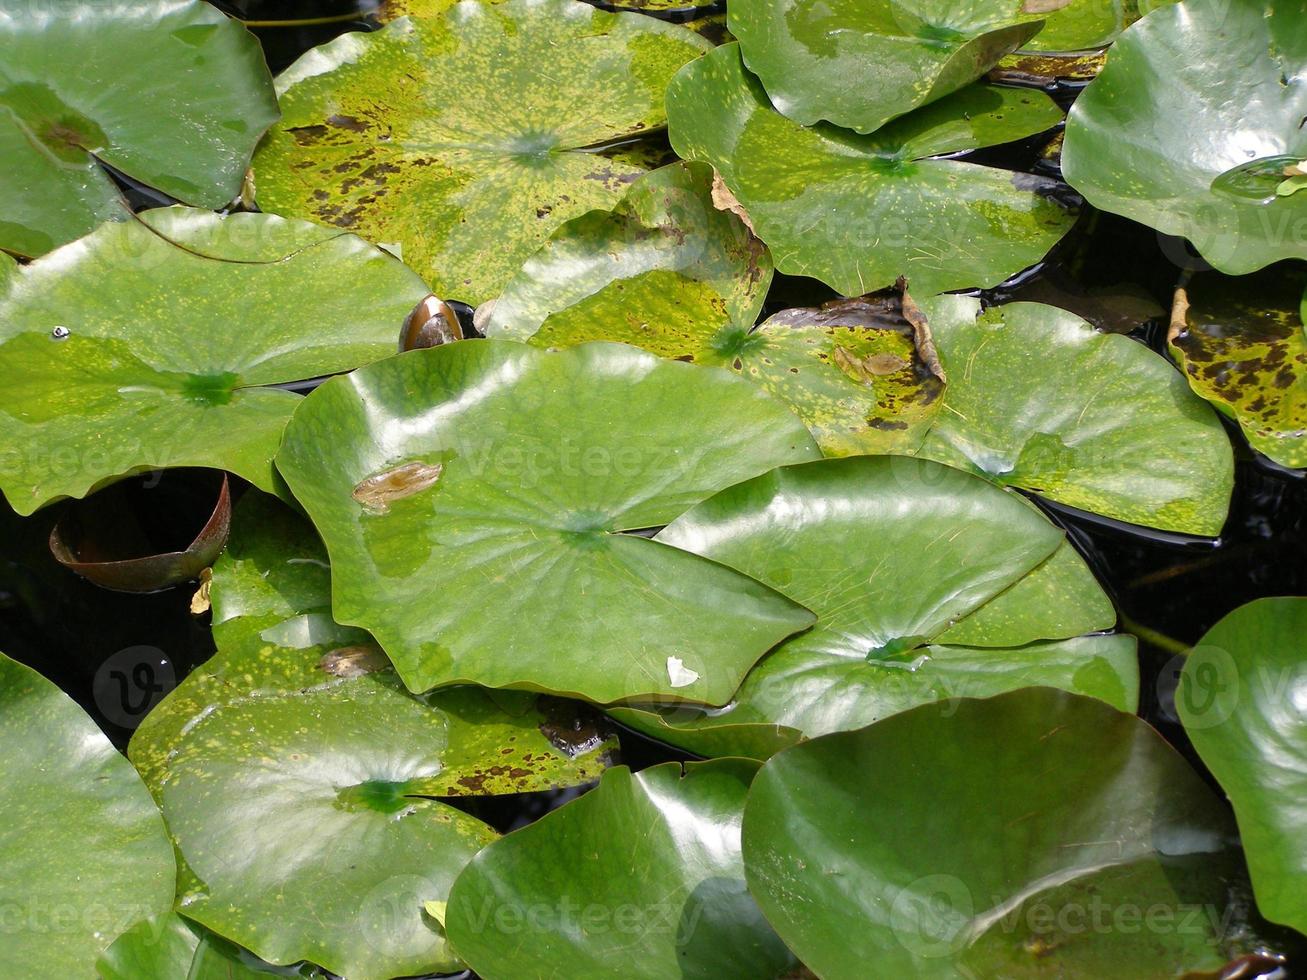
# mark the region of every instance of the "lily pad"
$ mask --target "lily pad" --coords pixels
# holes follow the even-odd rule
[[[315,977],[322,975],[318,970],[307,966],[295,971],[262,963],[250,954],[212,934],[174,912],[140,921],[117,939],[100,958],[97,964],[98,976],[104,980],[142,980],[148,978],[175,980],[257,980],[268,975]]]
[[[1208,263],[1231,275],[1247,274],[1286,257],[1307,258],[1307,196],[1275,194],[1286,164],[1307,157],[1307,130],[1299,125],[1307,113],[1307,21],[1295,5],[1265,0],[1190,0],[1154,11],[1121,35],[1104,70],[1077,100],[1069,115],[1062,161],[1066,179],[1094,205],[1189,240]]]
[[[1307,876],[1307,684],[1307,598],[1263,598],[1240,607],[1214,626],[1191,652],[1181,674],[1176,707],[1196,750],[1227,793],[1235,811],[1259,909],[1269,919],[1307,932],[1307,894],[1302,885]]]
[[[812,609],[819,618],[811,630],[782,642],[752,670],[730,704],[722,710],[673,709],[661,715],[668,731],[659,731],[652,717],[616,710],[618,720],[697,751],[696,732],[753,726],[790,729],[797,738],[856,728],[920,704],[981,696],[1033,685],[1056,686],[1103,698],[1123,709],[1134,710],[1139,687],[1133,638],[1080,635],[1114,626],[1116,615],[1109,600],[1060,532],[1024,500],[968,475],[923,459],[863,456],[784,467],[728,489],[690,510],[658,534],[658,539],[739,570]]]
[[[78,497],[127,474],[168,467],[197,466],[230,470],[268,491],[278,486],[271,463],[284,425],[301,398],[275,385],[347,370],[393,353],[400,325],[427,290],[420,278],[388,254],[350,235],[304,222],[257,214],[216,215],[191,209],[172,208],[146,212],[139,221],[106,224],[85,238],[23,267],[0,286],[0,367],[8,381],[0,390],[0,440],[14,447],[0,467],[0,487],[15,510],[24,515],[60,498]]]
[[[1005,55],[1027,43],[1043,24],[1025,13],[1023,0],[973,0],[945,5],[925,0],[757,0],[728,8],[728,25],[739,42],[745,64],[758,76],[776,110],[804,126],[824,120],[866,135],[909,111],[948,95],[979,79]]]
[[[1134,524],[1199,535],[1218,535],[1226,518],[1233,485],[1233,459],[1229,440],[1216,418],[1164,359],[1127,337],[1101,333],[1073,314],[1038,304],[1016,303],[989,310],[975,321],[944,318],[932,324],[932,332],[949,380],[943,406],[917,453],[976,472],[1001,484],[1025,489],[1067,505]]]
[[[846,296],[856,296],[891,285],[899,276],[908,276],[915,294],[923,296],[958,288],[995,285],[1041,259],[1074,222],[1073,214],[1052,199],[1060,185],[1050,179],[1002,171],[961,161],[930,158],[1026,137],[1057,125],[1061,112],[1044,93],[978,85],[968,87],[864,137],[828,127],[805,128],[774,111],[760,83],[745,70],[737,45],[724,45],[680,70],[667,90],[667,106],[671,143],[681,157],[712,164],[771,252],[778,271],[818,278]]]
[[[830,735],[784,751],[768,762],[755,780],[744,811],[743,846],[749,888],[785,942],[815,973],[829,980],[874,976],[1149,977],[1221,972],[1227,962],[1254,948],[1240,856],[1224,807],[1196,773],[1147,723],[1096,700],[1039,687],[961,703],[950,713],[926,705],[856,732]]]
[[[598,980],[624,976],[639,980],[748,980],[778,976],[794,959],[770,928],[746,888],[740,849],[740,825],[746,794],[758,764],[736,759],[705,763],[658,765],[634,774],[624,767],[608,770],[597,789],[483,850],[460,876],[449,900],[447,926],[453,946],[485,980],[542,980],[562,976]]]
[[[1300,297],[1306,274],[1296,266],[1276,266],[1250,277],[1231,279],[1217,275],[1198,275],[1176,295],[1168,347],[1196,393],[1211,402],[1219,411],[1235,419],[1252,447],[1284,467],[1307,468],[1307,343]]]
[[[332,557],[335,619],[371,630],[412,691],[456,683],[550,691],[606,702],[649,694],[715,704],[727,701],[750,666],[773,644],[813,621],[810,612],[744,576],[644,537],[616,532],[660,526],[719,489],[779,465],[819,456],[801,422],[759,388],[722,372],[664,360],[623,345],[594,343],[555,353],[508,341],[470,340],[404,354],[326,383],[308,397],[288,428],[277,465],[326,542]]]
[[[617,153],[605,156],[595,148],[664,126],[663,92],[673,73],[711,45],[684,28],[632,14],[612,14],[573,0],[515,0],[493,5],[467,0],[440,17],[401,19],[372,34],[349,33],[309,52],[276,79],[283,115],[254,158],[259,202],[264,210],[318,219],[380,242],[399,242],[407,262],[429,279],[436,294],[477,304],[494,296],[561,224],[592,209],[613,207],[642,168]]]
[[[139,919],[168,911],[173,897],[174,863],[163,820],[138,776],[81,708],[40,674],[0,654],[0,801],[6,818],[0,828],[0,887],[6,919],[0,951],[0,973],[9,977],[68,977],[92,975],[97,957],[122,932]]]
[[[1175,0],[1077,0],[1071,0],[1046,14],[1041,31],[1023,46],[1026,51],[1049,52],[1077,52],[1101,48],[1112,43],[1129,27],[1144,15],[1161,6],[1176,2]],[[1027,7],[1035,7],[1041,4],[1042,0],[1036,0]]]
[[[773,274],[769,254],[736,216],[713,206],[711,168],[698,163],[677,163],[640,177],[613,211],[595,211],[568,222],[531,258],[495,301],[478,311],[478,323],[484,335],[531,341],[541,346],[566,346],[597,339],[627,342],[666,356],[678,356],[686,346],[703,346],[719,328],[731,325],[747,330],[755,324]]]
[[[217,209],[237,196],[256,143],[278,116],[276,97],[258,42],[241,25],[200,0],[152,0],[106,3],[83,0],[75,3],[29,4],[0,11],[0,46],[6,53],[0,72],[0,158],[5,159],[5,176],[0,182],[0,248],[35,257],[82,236],[107,219],[128,220],[130,208],[102,163],[186,203]],[[130,87],[105,81],[132,78]]]

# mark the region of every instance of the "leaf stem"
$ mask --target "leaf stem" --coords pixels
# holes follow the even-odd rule
[[[1141,623],[1122,613],[1120,618],[1122,626],[1125,630],[1151,645],[1177,655],[1187,655],[1193,646]]]

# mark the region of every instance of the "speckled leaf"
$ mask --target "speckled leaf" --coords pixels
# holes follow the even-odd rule
[[[756,387],[723,372],[660,359],[625,345],[594,343],[555,353],[508,341],[472,340],[405,354],[326,383],[310,395],[289,425],[277,465],[323,537],[333,558],[335,618],[370,629],[412,690],[465,682],[575,694],[601,703],[650,693],[719,705],[728,699],[749,667],[775,642],[812,622],[810,613],[750,579],[643,537],[616,532],[659,526],[721,488],[783,463],[815,458],[819,453],[798,419]],[[440,474],[426,489],[374,504],[359,491],[372,482],[413,467]]]
[[[666,16],[674,14],[691,17],[701,10],[715,8],[715,0],[696,3],[691,0],[596,0],[595,5],[605,9],[641,11]],[[454,7],[459,0],[381,0],[375,15],[378,21],[384,24],[403,16],[434,17],[442,15]],[[479,0],[484,3],[495,3],[503,0]],[[681,17],[674,17],[679,22]]]
[[[1177,711],[1199,755],[1223,787],[1234,807],[1260,912],[1270,919],[1307,932],[1307,793],[1307,598],[1263,598],[1238,608],[1215,625],[1188,655],[1176,696]]]
[[[749,980],[776,977],[795,961],[768,925],[746,888],[739,846],[741,815],[756,763],[733,759],[707,763],[663,764],[633,774],[623,766],[608,771],[597,789],[483,850],[459,877],[449,901],[447,925],[454,946],[484,980],[610,980],[618,975],[636,980]],[[551,913],[545,922],[536,914],[543,908]]]
[[[1307,113],[1307,23],[1297,0],[1189,0],[1157,10],[1129,29],[1116,43],[1106,68],[1073,105],[1067,127],[1062,167],[1068,181],[1096,207],[1118,213],[1167,233],[1187,237],[1208,262],[1231,275],[1247,274],[1285,257],[1307,258],[1307,196],[1275,194],[1286,164],[1307,157],[1307,129],[1299,125]]]
[[[931,327],[948,379],[943,406],[918,453],[968,469],[997,482],[1030,490],[1064,504],[1136,524],[1201,535],[1218,535],[1226,517],[1233,481],[1233,461],[1229,441],[1212,411],[1190,392],[1182,377],[1162,358],[1127,337],[1100,333],[1072,314],[1040,304],[1018,303],[991,309],[975,321],[941,319]]]
[[[1111,604],[1058,530],[1024,500],[967,475],[923,459],[860,456],[783,468],[721,492],[673,521],[657,538],[739,570],[801,602],[819,616],[813,628],[778,645],[750,673],[727,709],[714,711],[670,710],[663,717],[679,733],[741,725],[782,726],[809,736],[859,727],[921,703],[988,694],[1036,684],[1067,687],[1133,710],[1138,684],[1133,641],[1127,637],[1079,637],[1082,633],[1111,627],[1116,619]],[[949,646],[952,629],[987,649]],[[627,724],[643,721],[620,712],[615,717]],[[677,734],[677,744],[689,744],[690,734]]]
[[[343,371],[393,352],[403,319],[428,290],[418,277],[388,254],[352,236],[308,223],[255,214],[216,215],[181,207],[147,212],[140,222],[106,224],[85,238],[24,267],[0,287],[0,368],[8,381],[0,388],[0,440],[15,448],[0,472],[0,489],[22,515],[63,497],[80,497],[109,481],[135,472],[175,466],[205,466],[230,470],[267,490],[277,487],[271,460],[299,396],[267,386]]]
[[[1071,2],[1045,16],[1044,25],[1038,34],[1022,46],[1027,51],[1052,52],[1076,52],[1105,47],[1115,41],[1123,31],[1153,9],[1175,2],[1175,0],[1071,0]]]
[[[758,76],[777,111],[805,126],[824,120],[865,134],[918,107],[940,99],[981,78],[1004,55],[1025,43],[1040,30],[1041,21],[1025,13],[1020,0],[809,0],[756,0],[728,7],[728,23],[749,69]]]
[[[130,744],[130,758],[153,791],[162,792],[170,755],[196,717],[221,706],[259,696],[294,696],[298,691],[339,680],[337,687],[343,690],[365,673],[390,673],[387,659],[364,630],[338,625],[331,617],[330,571],[325,550],[309,524],[276,499],[250,491],[235,511],[233,538],[214,568],[210,588],[217,655],[193,672],[142,721]],[[617,747],[617,740],[569,703],[524,692],[497,692],[493,699],[474,688],[458,688],[426,697],[423,701],[451,718],[450,749],[445,752],[440,796],[479,795],[527,792],[586,783],[596,779]]]
[[[722,333],[714,346],[719,362],[745,375],[785,402],[804,420],[826,456],[866,453],[909,452],[919,445],[941,405],[942,383],[922,359],[914,342],[912,326],[902,317],[898,292],[883,292],[856,299],[833,301],[818,309],[792,309],[777,313],[750,333]],[[977,301],[958,296],[942,296],[920,301],[919,305],[931,324],[950,317],[975,318]]]
[[[901,274],[909,277],[915,295],[926,296],[956,288],[994,285],[1040,260],[1073,223],[1073,215],[1048,197],[1059,187],[1055,181],[957,161],[927,158],[1025,137],[1054,126],[1061,113],[1043,93],[974,85],[900,119],[867,138],[826,127],[804,128],[773,110],[760,84],[744,69],[737,45],[725,45],[681,69],[667,91],[671,143],[683,158],[711,163],[751,219],[756,234],[769,246],[778,271],[818,278],[847,297],[890,286]]]
[[[1195,276],[1185,291],[1177,294],[1169,349],[1195,391],[1222,412],[1236,419],[1252,447],[1283,466],[1307,468],[1307,345],[1300,291],[1307,276],[1296,265],[1276,266],[1251,277],[1232,279],[1214,274]]]
[[[349,33],[306,54],[276,80],[284,118],[261,146],[255,161],[259,203],[265,210],[319,219],[381,242],[399,242],[406,261],[430,280],[435,293],[476,304],[493,297],[560,224],[591,209],[614,206],[640,167],[585,149],[664,126],[663,92],[674,71],[711,45],[686,29],[638,15],[608,13],[576,0],[516,0],[490,5],[467,0],[441,17],[402,19],[373,34]]]
[[[312,977],[322,975],[315,969],[307,966],[295,971],[264,964],[251,954],[223,940],[173,911],[140,922],[117,939],[105,952],[96,964],[98,975],[103,980],[252,980],[271,975]]]
[[[711,193],[712,169],[703,164],[681,162],[640,177],[613,211],[595,211],[564,224],[477,318],[483,333],[557,348],[596,339],[626,342],[661,355],[676,357],[703,347],[719,328],[730,325],[746,330],[754,325],[772,278],[770,255],[734,214],[714,208]]]
[[[1041,687],[958,704],[947,711],[927,705],[861,730],[830,735],[784,751],[768,762],[756,777],[744,811],[743,850],[749,888],[790,948],[824,980],[862,980],[869,976],[1038,978],[1051,976],[1148,978],[1220,973],[1227,962],[1262,945],[1250,926],[1247,884],[1230,822],[1220,802],[1193,769],[1146,723],[1097,700]]]
[[[15,978],[92,976],[96,959],[115,937],[141,918],[168,911],[173,895],[174,864],[163,821],[141,780],[82,709],[42,675],[0,654],[0,812],[0,894],[6,913],[0,952],[0,975]]]
[[[100,161],[184,202],[217,208],[236,198],[256,143],[278,114],[272,84],[257,41],[237,22],[198,0],[78,0],[74,2],[11,4],[0,10],[0,48],[6,53],[0,69],[0,183],[0,248],[36,256],[88,233],[105,219],[127,220],[131,210]],[[131,85],[111,82],[131,78]]]

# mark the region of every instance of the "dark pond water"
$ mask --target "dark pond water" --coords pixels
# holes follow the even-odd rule
[[[1141,637],[1141,714],[1192,759],[1196,759],[1175,716],[1171,697],[1181,651],[1227,613],[1256,597],[1307,594],[1307,478],[1254,456],[1234,426],[1230,426],[1237,457],[1236,487],[1229,522],[1216,541],[1149,532],[1040,501],[1046,513],[1067,532],[1115,601],[1123,627]],[[118,746],[124,746],[144,713],[214,649],[206,618],[190,614],[193,583],[151,595],[124,595],[93,587],[60,566],[48,552],[52,524],[78,503],[69,502],[20,520],[0,498],[0,649],[49,676],[89,711]],[[1027,299],[1064,305],[1106,329],[1119,330],[1164,355],[1165,315],[1173,288],[1187,270],[1201,267],[1183,243],[1118,217],[1087,211],[1074,231],[1045,263],[984,296],[989,301]],[[232,15],[253,21],[274,73],[303,52],[347,30],[371,29],[376,0],[286,0],[212,0]],[[133,481],[126,505],[136,508],[161,551],[185,546],[207,516],[215,491],[196,490],[196,473],[153,474]],[[578,794],[574,791],[486,799],[460,804],[503,831],[524,825]],[[1048,136],[971,155],[977,161],[1010,169],[1056,175],[1056,162],[1042,157]],[[814,280],[778,276],[764,312],[820,303],[834,295]],[[628,732],[622,732],[622,760],[635,768],[688,756]],[[139,208],[171,203],[153,192],[123,183]],[[1067,105],[1081,86],[1060,85],[1049,90]],[[1294,949],[1290,959],[1302,963],[1302,952]]]

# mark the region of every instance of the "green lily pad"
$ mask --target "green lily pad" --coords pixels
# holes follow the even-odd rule
[[[78,242],[23,267],[0,286],[0,367],[8,380],[0,389],[0,440],[13,446],[0,469],[0,489],[21,515],[64,497],[81,497],[116,478],[161,467],[203,466],[230,470],[268,491],[278,486],[271,462],[287,420],[301,398],[270,386],[342,371],[393,353],[401,324],[427,290],[419,278],[390,255],[352,236],[307,223],[258,214],[216,215],[183,207],[149,211],[138,221],[106,224]]]
[[[1042,30],[1024,45],[1024,50],[1042,52],[1076,52],[1100,48],[1112,43],[1130,26],[1152,10],[1177,1],[1175,0],[1072,0],[1046,15]]]
[[[815,973],[828,980],[860,980],[868,976],[961,977],[1153,977],[1222,971],[1227,962],[1255,947],[1240,856],[1225,809],[1195,771],[1146,723],[1097,700],[1036,687],[983,700],[963,700],[951,713],[926,705],[856,732],[830,735],[784,751],[768,762],[756,777],[744,811],[743,848],[749,888],[785,942]]]
[[[1307,468],[1307,336],[1303,328],[1301,290],[1307,277],[1298,266],[1277,266],[1247,278],[1231,279],[1217,275],[1197,275],[1176,298],[1169,349],[1195,392],[1237,422],[1252,447],[1284,467]]]
[[[1307,895],[1302,884],[1307,875],[1307,688],[1303,681],[1307,655],[1307,598],[1264,598],[1242,606],[1219,621],[1190,653],[1182,672],[1176,698],[1177,709],[1196,750],[1228,795],[1235,811],[1259,910],[1269,919],[1307,932]]]
[[[1165,360],[1129,338],[1099,332],[1075,315],[1040,304],[1016,303],[989,310],[975,321],[944,318],[932,323],[932,332],[948,379],[943,406],[917,453],[976,472],[1003,485],[1023,488],[1064,504],[1134,524],[1199,535],[1218,535],[1226,518],[1233,484],[1233,460],[1228,438],[1216,418]]]
[[[686,29],[642,16],[608,13],[574,0],[516,0],[490,5],[468,0],[441,17],[401,19],[372,34],[349,33],[304,55],[276,80],[283,116],[254,158],[259,202],[264,210],[318,219],[354,231],[373,241],[400,243],[406,261],[430,280],[435,293],[477,304],[494,296],[561,224],[594,208],[613,207],[642,169],[619,154],[604,156],[592,148],[664,126],[663,91],[675,71],[711,45]]]
[[[721,492],[675,520],[657,538],[741,571],[812,609],[819,617],[811,630],[782,642],[751,671],[728,707],[714,710],[673,709],[661,715],[668,732],[651,726],[654,719],[616,710],[618,720],[698,752],[694,733],[749,725],[788,728],[797,737],[857,728],[923,703],[986,695],[1033,685],[1057,686],[1102,698],[1133,711],[1139,690],[1133,638],[1081,635],[1114,626],[1116,615],[1109,600],[1060,532],[1024,500],[974,477],[922,459],[859,456],[782,468]]]
[[[212,934],[173,911],[140,922],[122,935],[102,955],[97,964],[98,976],[104,980],[143,980],[148,977],[166,980],[254,980],[271,975],[313,977],[323,976],[313,967],[292,970],[263,963],[248,953]]]
[[[1298,124],[1307,114],[1307,21],[1296,6],[1267,0],[1188,0],[1157,10],[1125,32],[1116,43],[1106,68],[1076,101],[1069,116],[1062,162],[1066,179],[1096,207],[1118,213],[1168,234],[1186,236],[1209,263],[1227,274],[1243,275],[1285,258],[1307,258],[1307,196],[1276,196],[1284,164],[1307,157],[1307,130]]]
[[[566,346],[597,339],[627,342],[666,356],[678,356],[686,346],[703,346],[718,329],[731,324],[747,331],[756,321],[773,274],[769,254],[736,216],[713,206],[711,167],[681,162],[639,177],[613,211],[594,211],[564,224],[492,302],[478,310],[478,324],[485,335],[531,341],[541,346]]]
[[[0,182],[0,248],[35,257],[88,233],[106,219],[128,220],[131,210],[101,162],[182,201],[208,208],[219,208],[237,196],[256,143],[278,116],[275,94],[258,42],[238,23],[200,1],[148,0],[136,3],[34,4],[0,11],[0,46],[6,53],[0,72],[0,156],[5,162],[5,176]],[[130,77],[133,85],[105,84]]]
[[[288,428],[277,465],[324,539],[332,556],[335,617],[372,631],[412,691],[456,683],[550,691],[605,702],[651,694],[720,705],[729,698],[750,666],[777,641],[811,623],[812,613],[744,576],[644,537],[616,532],[659,526],[718,490],[776,466],[819,456],[801,422],[757,387],[721,372],[660,359],[625,345],[593,343],[554,353],[508,341],[470,340],[404,354],[328,382],[309,395]]]
[[[829,127],[805,128],[774,111],[760,83],[745,70],[737,45],[724,45],[680,70],[667,90],[667,106],[671,143],[681,157],[711,163],[750,219],[756,234],[769,246],[778,271],[816,277],[847,297],[889,286],[900,276],[908,276],[915,294],[925,296],[958,288],[994,285],[1040,260],[1073,223],[1073,215],[1050,198],[1060,185],[1048,179],[933,157],[1022,138],[1057,125],[1061,112],[1044,93],[973,85],[915,112],[865,138]]]
[[[524,792],[591,782],[601,775],[617,742],[564,702],[545,704],[529,693],[494,695],[468,686],[417,699],[405,691],[382,653],[362,631],[337,625],[330,615],[330,574],[324,549],[307,523],[270,497],[247,495],[235,511],[231,546],[214,567],[211,589],[218,652],[148,714],[129,746],[131,758],[162,805],[182,857],[178,903],[184,914],[274,963],[316,962],[342,975],[381,978],[458,967],[442,936],[422,912],[423,901],[443,901],[458,870],[493,833],[436,798]]]
[[[4,940],[0,944],[0,973],[8,977],[68,977],[92,975],[97,957],[119,934],[141,918],[168,911],[173,897],[174,863],[162,818],[138,776],[81,708],[40,674],[0,654],[0,803],[6,816],[0,830],[0,904],[5,910]]]
[[[608,771],[597,788],[537,822],[494,843],[475,858],[456,883],[449,902],[447,927],[454,946],[484,980],[542,980],[563,976],[594,980],[623,976],[641,980],[748,980],[778,976],[794,959],[769,926],[745,886],[739,843],[744,800],[758,764],[733,759],[704,763],[658,765],[634,774],[623,766]]]
[[[1024,13],[1022,0],[979,0],[945,5],[927,0],[756,0],[728,8],[728,26],[739,42],[745,64],[760,80],[777,111],[804,126],[826,121],[865,134],[918,107],[936,101],[979,79],[1006,54],[1022,46],[1038,32],[1043,23]]]

